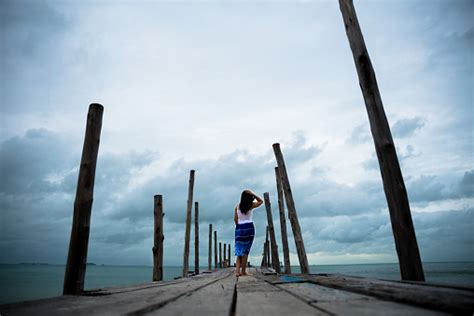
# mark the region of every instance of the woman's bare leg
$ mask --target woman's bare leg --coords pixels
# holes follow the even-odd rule
[[[242,258],[241,256],[237,256],[236,263],[236,276],[240,276],[241,275],[240,271]]]
[[[248,255],[243,255],[241,261],[242,261],[241,264],[241,275],[247,275],[246,269],[247,265],[247,263]]]

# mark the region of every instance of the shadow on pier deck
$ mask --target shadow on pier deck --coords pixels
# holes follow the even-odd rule
[[[125,287],[118,287],[86,291],[84,295],[76,296],[67,295],[55,298],[22,302],[0,306],[0,315],[169,315],[358,315],[362,314],[377,315],[416,315],[461,314],[472,315],[474,308],[474,289],[469,288],[410,282],[390,281],[339,275],[277,275],[270,269],[250,269],[251,276],[235,278],[232,267],[208,273],[172,281],[164,281]]]

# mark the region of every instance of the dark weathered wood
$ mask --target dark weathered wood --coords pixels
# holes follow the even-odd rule
[[[319,285],[369,295],[383,299],[403,303],[411,304],[457,314],[467,314],[472,315],[474,312],[474,289],[449,287],[445,285],[440,286],[428,284],[423,282],[410,282],[382,280],[333,274],[327,275],[300,275],[302,279],[307,280]]]
[[[218,257],[217,248],[217,231],[214,231],[214,268],[217,269],[218,267],[218,259],[217,255]]]
[[[273,223],[273,218],[272,213],[271,204],[268,191],[264,193],[264,198],[267,216],[268,228],[271,244],[272,262],[272,266],[275,270],[277,273],[281,273],[280,266],[279,256],[278,251],[278,247],[276,242],[276,238]]]
[[[163,206],[162,195],[155,195],[154,198],[154,245],[152,249],[153,257],[153,281],[161,281],[163,278],[163,242],[164,238],[163,231],[163,217],[164,215],[163,210]]]
[[[252,276],[239,277],[237,283],[237,295],[235,315],[247,315],[251,316],[258,315],[268,316],[283,315],[327,315],[327,314],[311,305],[304,302],[298,298],[268,283],[262,281]],[[252,269],[249,273],[257,274]]]
[[[364,98],[381,173],[386,197],[388,205],[401,274],[402,280],[424,281],[424,275],[410,209],[409,202],[393,139],[384,109],[375,74],[363,37],[352,0],[340,0],[339,2],[348,38],[359,78],[359,82]]]
[[[231,244],[228,244],[228,255],[227,259],[228,261],[228,265],[229,267],[232,266],[231,259]]]
[[[223,266],[224,268],[227,267],[227,257],[226,259],[227,253],[227,245],[228,244],[224,243],[223,252]]]
[[[280,176],[278,167],[275,167],[275,172],[277,188],[278,203],[281,232],[284,261],[285,274],[291,274],[291,266],[290,262],[288,242],[286,222],[285,211],[283,197],[283,193],[281,181],[281,176]]]
[[[232,270],[225,269],[209,274],[201,274],[198,276],[170,281],[164,281],[153,283],[143,284],[139,286],[117,287],[102,290],[98,289],[94,291],[86,291],[87,295],[73,296],[69,295],[46,299],[4,305],[0,305],[0,313],[3,315],[143,315],[158,310],[167,305],[189,296],[204,289],[208,286],[212,285],[222,280],[235,278]],[[212,305],[216,297],[209,297],[210,301],[205,304]]]
[[[171,315],[232,315],[231,312],[233,306],[234,292],[237,279],[233,274],[228,274],[227,277],[219,279],[216,281],[196,291],[191,292],[190,295],[182,296],[177,300],[158,309],[148,315],[158,315],[160,316]]]
[[[188,192],[187,206],[186,215],[185,240],[184,247],[183,261],[183,265],[182,276],[185,277],[188,275],[189,267],[189,261],[190,239],[191,222],[192,212],[193,192],[194,182],[195,170],[191,170],[190,173]]]
[[[77,184],[73,218],[69,249],[64,281],[63,294],[70,294],[75,295],[79,294],[83,291],[86,268],[92,204],[96,165],[99,147],[102,122],[103,112],[103,106],[94,102],[89,107],[86,126],[85,136]]]
[[[222,245],[220,241],[219,244],[219,268],[222,268]]]
[[[209,224],[209,237],[208,254],[208,270],[211,271],[212,269],[212,224]]]
[[[265,267],[267,265],[266,262],[267,258],[266,247],[266,242],[264,242],[263,247],[262,258],[260,267]]]
[[[293,197],[289,180],[283,156],[279,143],[273,144],[273,148],[276,159],[284,193],[288,211],[288,214],[293,233],[297,251],[300,267],[302,273],[309,273],[309,267],[302,235],[301,230]]]
[[[392,316],[405,315],[441,315],[439,312],[410,305],[400,304],[400,303],[381,300],[371,296],[363,295],[331,288],[309,283],[286,283],[277,285],[277,287],[298,297],[320,309],[331,313],[334,315],[367,315],[380,314]]]
[[[199,274],[199,203],[197,202],[195,202],[195,249],[195,274]]]
[[[271,259],[272,261],[271,254],[270,246],[269,233],[269,228],[270,227],[266,226],[266,248],[267,260],[267,267],[270,267],[272,264]]]

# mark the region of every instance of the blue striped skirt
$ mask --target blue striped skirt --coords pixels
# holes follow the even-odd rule
[[[250,223],[237,224],[235,230],[235,256],[241,256],[248,255],[250,251],[254,239],[255,231],[253,222],[248,222]]]

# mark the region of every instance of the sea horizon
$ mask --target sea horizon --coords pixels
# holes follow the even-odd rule
[[[65,268],[65,264],[35,263],[23,262],[19,263],[0,263],[0,304],[53,297],[62,295]],[[152,282],[152,266],[144,265],[112,265],[89,263],[86,270],[85,290],[132,285]],[[457,262],[422,262],[427,283],[434,283],[461,286],[474,287],[474,261],[459,261]],[[355,264],[332,264],[310,265],[310,272],[314,274],[318,273],[339,274],[390,280],[400,280],[399,263],[369,263],[365,264],[357,263]],[[163,281],[169,281],[182,276],[182,266],[163,266]],[[299,266],[291,265],[292,273],[296,274],[300,272]],[[207,270],[207,266],[200,266],[200,272]],[[195,267],[191,264],[188,271],[193,271]]]

